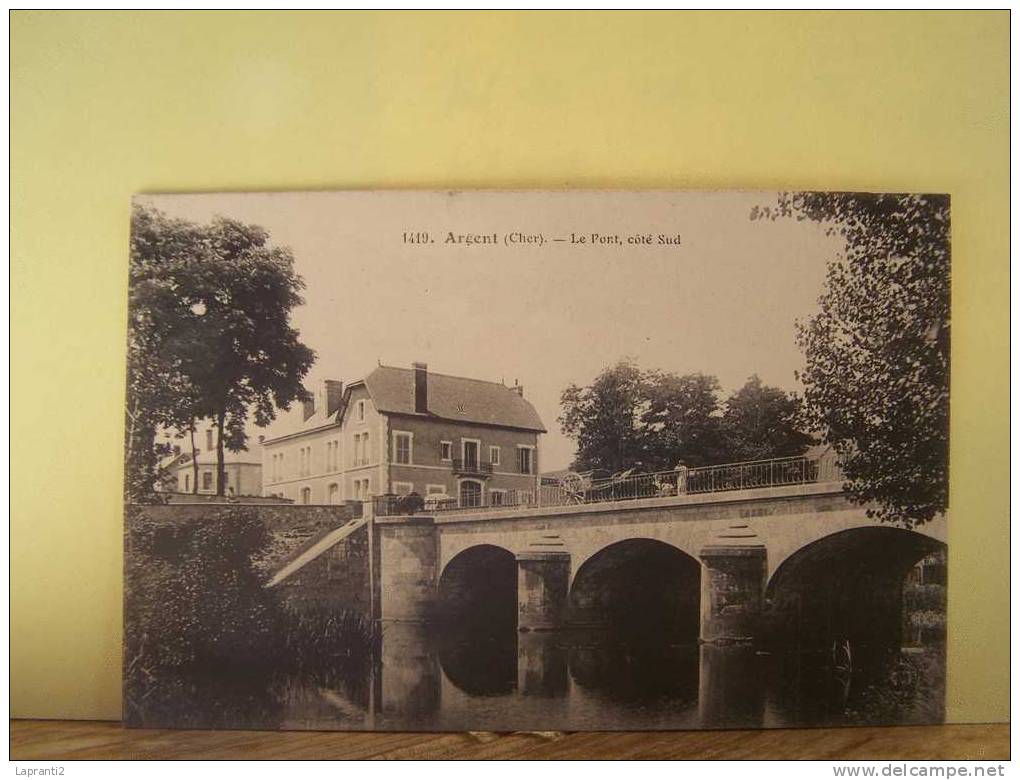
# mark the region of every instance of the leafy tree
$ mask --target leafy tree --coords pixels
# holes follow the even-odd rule
[[[561,414],[559,421],[563,432],[578,442],[574,468],[581,470],[600,469],[615,472],[642,462],[645,445],[641,417],[646,409],[647,399],[644,375],[631,360],[621,360],[615,365],[606,369],[586,388],[571,383],[561,394]]]
[[[217,429],[217,494],[225,493],[224,447],[237,452],[246,446],[245,423],[250,413],[259,427],[274,420],[276,408],[289,408],[290,403],[307,396],[301,382],[314,361],[314,352],[300,342],[298,333],[289,323],[290,310],[303,302],[299,294],[304,282],[293,272],[293,258],[289,249],[270,246],[268,233],[263,228],[217,217],[206,231],[213,251],[195,292],[202,309],[202,332],[207,358],[194,368],[200,397],[209,404]]]
[[[274,553],[274,534],[251,507],[205,507],[201,522],[182,521],[144,507],[128,506],[126,513],[125,540],[124,717],[132,725],[252,728],[280,722],[280,702],[269,682],[281,674],[330,689],[353,680],[364,680],[370,666],[374,642],[371,621],[359,613],[328,608],[294,611],[287,609],[277,590],[266,589],[262,563]]]
[[[728,398],[724,407],[721,423],[728,459],[735,461],[745,461],[801,455],[814,439],[801,430],[801,402],[797,397],[778,388],[763,385],[759,377],[753,374],[742,388]]]
[[[723,462],[729,459],[719,412],[719,382],[716,377],[698,373],[683,376],[655,370],[647,373],[645,377],[648,406],[642,417],[646,456],[649,466],[655,470],[670,470],[680,462],[690,467],[694,467]]]
[[[563,432],[578,443],[573,467],[578,470],[599,469],[615,472],[636,466],[650,471],[670,470],[681,462],[690,467],[802,453],[812,439],[800,430],[799,401],[776,388],[766,386],[755,376],[722,407],[719,398],[721,390],[717,377],[699,373],[680,375],[659,370],[642,371],[629,359],[607,368],[588,387],[570,386],[562,393],[560,422]]]
[[[829,263],[819,314],[799,325],[798,340],[807,360],[803,378],[807,413],[839,454],[849,495],[858,502],[872,504],[872,516],[909,526],[924,524],[946,509],[948,501],[949,348],[950,342],[950,217],[948,196],[924,195],[798,192],[781,195],[777,206],[752,210],[751,219],[788,217],[818,221],[845,240],[844,253]]]
[[[199,227],[181,220],[173,220],[154,210],[137,207],[133,211],[129,276],[126,421],[125,430],[126,479],[125,496],[129,502],[151,502],[155,495],[154,486],[159,458],[169,453],[169,447],[155,445],[156,435],[161,427],[174,427],[193,391],[186,367],[198,345],[194,344],[193,314],[177,295],[176,282],[168,269],[187,264],[205,252]]]
[[[129,468],[143,493],[149,467],[146,460],[157,425],[189,429],[197,419],[211,417],[217,429],[217,494],[225,491],[224,450],[241,451],[246,445],[245,424],[250,414],[261,427],[274,419],[276,410],[306,396],[301,382],[314,361],[314,353],[299,340],[299,335],[290,323],[290,311],[301,303],[302,280],[294,271],[291,250],[271,245],[265,229],[218,216],[207,227],[172,219],[152,209],[135,207],[132,226],[131,323],[129,338]],[[140,421],[135,429],[133,414]]]

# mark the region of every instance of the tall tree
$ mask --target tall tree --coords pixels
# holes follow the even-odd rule
[[[797,397],[778,388],[764,385],[757,375],[752,375],[742,388],[730,396],[725,402],[721,423],[728,459],[734,461],[745,461],[801,455],[814,439],[801,429],[801,402]]]
[[[192,313],[177,295],[177,284],[169,269],[188,263],[204,254],[205,248],[199,227],[184,221],[171,219],[154,210],[136,207],[132,216],[129,275],[126,418],[125,431],[125,496],[128,501],[147,503],[154,499],[158,460],[170,450],[156,444],[157,432],[178,422],[192,390],[187,370],[193,345]]]
[[[923,524],[946,510],[948,499],[949,356],[950,344],[950,217],[948,196],[923,195],[797,192],[782,195],[776,206],[752,211],[751,219],[788,217],[818,221],[844,238],[844,254],[829,263],[819,314],[799,325],[798,340],[807,360],[803,378],[807,411],[836,450],[848,480],[847,491],[854,500],[872,505],[873,516],[908,526]]]
[[[250,415],[259,426],[274,420],[275,412],[306,396],[302,382],[314,359],[314,353],[301,342],[290,322],[290,311],[301,303],[302,280],[294,271],[291,250],[273,246],[265,229],[220,217],[205,227],[170,218],[152,209],[137,207],[133,213],[131,286],[132,314],[129,350],[138,354],[129,367],[129,408],[140,407],[155,424],[172,425],[209,416],[217,427],[217,494],[225,493],[224,449],[239,451],[246,446],[245,422]]]
[[[766,386],[755,375],[723,405],[719,402],[721,390],[717,377],[700,373],[680,375],[659,370],[642,371],[632,360],[623,360],[601,372],[589,386],[570,385],[561,395],[561,429],[578,444],[573,467],[578,470],[599,469],[615,472],[634,467],[650,471],[672,470],[679,462],[690,467],[801,454],[813,439],[801,431],[800,401],[780,389]]]
[[[201,330],[205,357],[191,368],[200,397],[209,405],[217,431],[217,494],[225,494],[224,450],[241,451],[246,445],[245,423],[250,413],[258,426],[265,426],[275,418],[275,410],[306,397],[302,382],[314,360],[314,353],[300,341],[298,332],[290,325],[290,311],[303,302],[299,294],[304,282],[293,272],[293,257],[289,249],[270,245],[268,232],[261,228],[218,216],[205,231],[211,251],[198,276],[193,276],[191,294],[198,305],[202,322]]]
[[[573,467],[579,470],[600,469],[615,472],[642,462],[645,444],[640,417],[647,409],[647,396],[644,376],[638,367],[630,360],[625,359],[606,369],[587,387],[570,384],[561,395],[561,413],[559,420],[563,433],[577,441],[577,449]]]
[[[642,417],[646,456],[649,466],[656,470],[669,470],[681,462],[691,468],[725,461],[728,457],[719,412],[720,383],[716,377],[698,373],[681,376],[671,373],[654,370],[645,374],[646,390],[648,405]]]

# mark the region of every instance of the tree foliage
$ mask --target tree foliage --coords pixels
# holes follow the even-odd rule
[[[801,401],[794,395],[763,384],[758,376],[754,374],[743,387],[727,399],[721,421],[722,431],[729,457],[734,460],[745,461],[799,455],[815,440],[801,429],[802,421]]]
[[[275,630],[278,622],[268,597],[250,561],[269,543],[264,524],[247,508],[217,509],[199,522],[160,523],[151,521],[138,506],[128,509],[128,558],[126,597],[131,612],[126,635],[127,662],[136,661],[149,668],[185,667],[198,661],[216,667],[255,662]]]
[[[807,363],[802,377],[808,414],[838,452],[851,498],[870,505],[873,516],[908,526],[923,524],[946,510],[948,499],[949,358],[950,342],[950,217],[948,196],[844,193],[789,193],[781,196],[777,206],[752,211],[752,219],[785,217],[823,222],[829,231],[841,235],[846,245],[841,257],[830,261],[819,313],[798,327],[798,339]]]
[[[564,390],[561,396],[562,413],[559,419],[563,432],[577,441],[577,464],[582,468],[594,468],[616,471],[628,464],[640,462],[645,455],[640,425],[645,397],[645,382],[641,370],[628,361],[620,361],[617,365],[602,372],[590,386],[583,388],[573,384]]]
[[[692,467],[753,459],[801,454],[812,439],[800,430],[800,400],[779,389],[766,386],[755,376],[723,404],[720,399],[721,387],[716,377],[699,373],[680,375],[659,370],[643,371],[628,359],[603,370],[589,386],[569,385],[561,395],[560,429],[576,442],[577,449],[573,467],[578,470],[600,469],[614,473],[631,467],[651,471],[670,470],[680,463]]]
[[[300,341],[298,332],[290,325],[290,311],[301,303],[302,280],[294,271],[291,250],[273,246],[265,229],[218,216],[207,226],[169,217],[149,207],[135,206],[132,222],[129,310],[128,379],[128,497],[137,501],[151,493],[155,459],[154,436],[160,426],[188,430],[197,419],[211,417],[217,428],[217,493],[224,492],[223,450],[239,451],[246,446],[245,424],[250,414],[259,426],[274,420],[276,407],[284,409],[306,395],[301,382],[314,361],[314,353]]]
[[[372,658],[373,632],[370,619],[359,613],[322,607],[296,611],[286,608],[278,590],[265,588],[264,572],[259,564],[272,551],[275,533],[256,507],[205,507],[200,521],[151,512],[149,507],[129,506],[126,513],[125,560],[124,717],[131,725],[251,728],[276,723],[282,714],[279,692],[274,685],[289,682],[332,688],[365,678]]]
[[[698,373],[681,376],[671,373],[654,370],[645,373],[645,390],[648,402],[641,419],[647,461],[654,470],[671,469],[679,462],[692,467],[724,462],[730,459],[724,436],[718,398],[721,387],[716,377]]]

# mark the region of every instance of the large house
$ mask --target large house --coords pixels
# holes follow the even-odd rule
[[[228,496],[262,496],[261,464],[257,445],[238,453],[225,451],[224,456],[225,485],[224,494]],[[177,468],[177,493],[216,494],[216,478],[217,458],[215,450],[199,453],[197,460],[198,483],[194,488],[195,465],[188,456]]]
[[[172,438],[168,435],[164,442],[173,447],[173,454],[164,459],[159,468],[159,478],[156,488],[158,492],[169,493],[212,495],[216,494],[216,427],[211,423],[203,421],[199,424],[195,438],[196,450],[194,458],[189,447],[176,443],[181,437]],[[225,484],[223,493],[228,496],[262,496],[262,481],[261,444],[254,444],[239,452],[224,451]]]
[[[364,378],[345,387],[338,381],[328,380],[316,397],[306,402],[300,430],[263,441],[263,495],[289,498],[304,504],[333,504],[387,494],[449,497],[461,506],[496,505],[518,500],[522,494],[533,493],[538,487],[538,436],[546,431],[534,407],[523,396],[523,387],[429,372],[425,363],[416,363],[409,369],[381,365]]]

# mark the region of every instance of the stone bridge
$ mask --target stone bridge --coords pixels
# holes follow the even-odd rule
[[[498,617],[514,620],[521,631],[648,623],[652,630],[677,630],[709,643],[747,642],[795,634],[830,642],[832,637],[898,639],[901,622],[902,585],[909,570],[947,542],[944,517],[911,531],[869,519],[866,508],[848,501],[839,482],[815,482],[726,492],[636,499],[575,506],[535,507],[438,512],[427,516],[367,517],[372,615],[383,622],[475,621]]]

